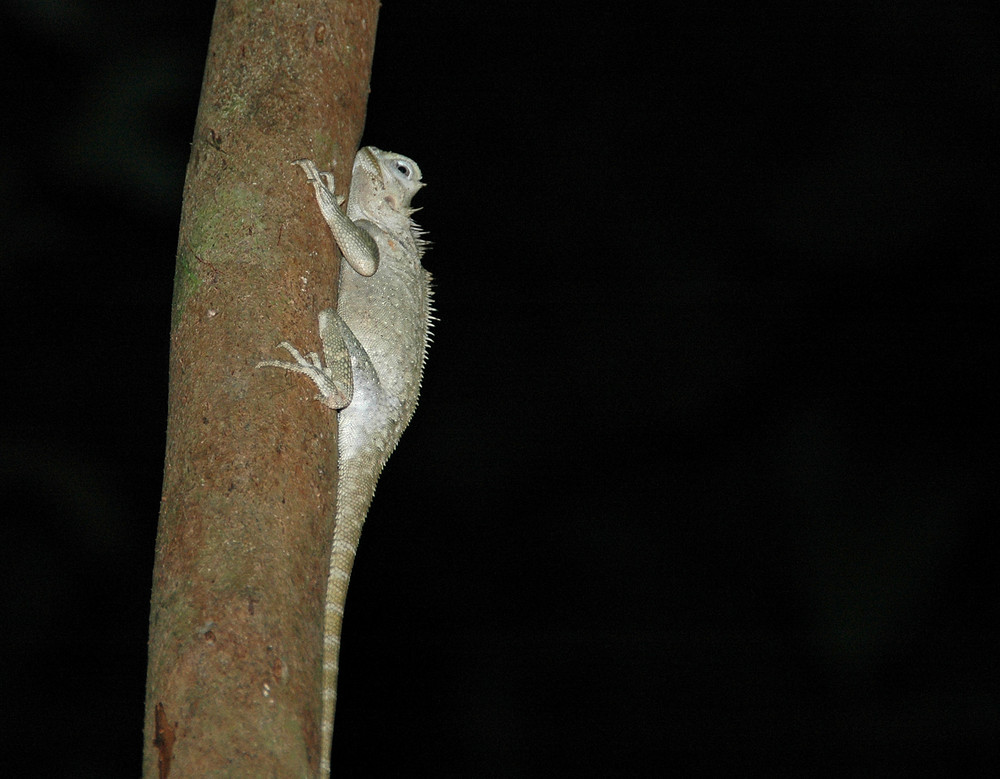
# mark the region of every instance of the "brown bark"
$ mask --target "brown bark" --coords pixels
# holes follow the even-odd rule
[[[336,471],[336,416],[314,401],[312,384],[286,372],[255,370],[257,360],[284,357],[275,347],[283,339],[316,350],[316,313],[335,302],[337,262],[333,245],[300,169],[289,163],[298,157],[314,157],[322,169],[335,165],[338,191],[347,192],[351,161],[363,127],[378,6],[375,0],[281,3],[218,0],[185,187],[179,238],[171,338],[169,412],[164,480],[152,591],[143,763],[144,777],[314,776],[318,766],[322,638],[322,605],[334,510]]]

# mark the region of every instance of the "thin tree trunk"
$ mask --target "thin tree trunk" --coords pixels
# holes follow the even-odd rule
[[[144,777],[314,776],[318,768],[323,601],[336,491],[336,417],[312,398],[307,386],[290,376],[278,394],[255,366],[258,360],[276,357],[275,345],[286,337],[300,346],[316,339],[316,313],[336,303],[336,252],[300,170],[290,162],[307,156],[336,171],[338,192],[348,191],[351,160],[363,127],[378,7],[376,0],[270,3],[218,0],[185,187],[179,238],[171,335],[169,411],[164,480],[152,591],[143,762]]]

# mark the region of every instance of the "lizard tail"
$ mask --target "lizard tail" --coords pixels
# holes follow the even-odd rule
[[[330,763],[337,688],[339,656],[344,609],[349,581],[363,524],[374,492],[375,480],[349,467],[339,474],[336,519],[329,566],[325,603],[322,690],[322,710],[320,754],[320,779],[327,779],[330,775]]]

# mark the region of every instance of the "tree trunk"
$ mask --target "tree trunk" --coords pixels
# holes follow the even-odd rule
[[[317,312],[336,303],[337,255],[296,158],[309,157],[335,172],[338,192],[346,195],[353,157],[363,126],[378,8],[376,0],[281,3],[218,0],[182,205],[172,316],[167,450],[152,590],[143,762],[144,777],[313,776],[318,770],[323,604],[336,491],[336,416],[312,398],[308,385],[289,374],[275,393],[275,376],[254,368],[258,360],[282,356],[274,348],[285,337],[301,346],[315,341]]]

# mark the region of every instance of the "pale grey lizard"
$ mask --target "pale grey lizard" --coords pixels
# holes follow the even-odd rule
[[[414,412],[418,399],[432,318],[430,275],[420,264],[424,249],[422,232],[412,219],[411,199],[422,186],[420,168],[409,158],[369,146],[361,149],[355,157],[346,216],[339,207],[332,174],[319,172],[311,160],[296,160],[314,189],[318,205],[343,255],[337,310],[326,309],[318,315],[324,360],[314,352],[304,356],[287,341],[278,345],[290,353],[295,362],[267,360],[257,364],[305,374],[317,384],[320,403],[338,411],[339,474],[336,515],[325,600],[320,777],[329,777],[341,631],[347,589],[361,531],[380,474]]]

